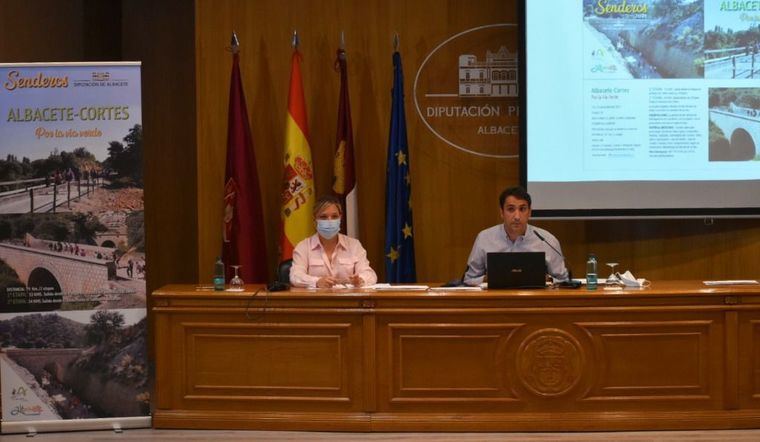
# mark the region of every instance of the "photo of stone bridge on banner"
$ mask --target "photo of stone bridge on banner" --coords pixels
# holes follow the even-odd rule
[[[0,214],[0,287],[24,287],[26,295],[54,293],[58,295],[54,303],[88,301],[98,308],[132,308],[145,306],[145,279],[146,265],[143,236],[142,188],[115,188],[107,178],[100,178],[97,185],[90,189],[86,196],[78,197],[59,206],[56,212]],[[6,294],[5,304],[12,311],[19,311],[17,289],[8,289],[16,295]]]
[[[129,265],[121,262],[118,257],[116,248],[76,244],[72,244],[34,238],[31,234],[27,234],[23,243],[7,242],[0,242],[0,259],[15,271],[20,281],[30,290],[53,292],[62,294],[62,302],[88,301],[101,302],[103,307],[114,308],[126,308],[143,306],[145,302],[145,290],[144,271],[139,273],[133,263],[133,271],[129,273]]]

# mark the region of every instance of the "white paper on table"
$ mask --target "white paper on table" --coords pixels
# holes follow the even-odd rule
[[[369,286],[363,287],[365,288],[379,290],[407,290],[424,291],[429,289],[429,286],[425,285],[393,285],[386,283],[379,283],[381,284],[376,284]]]
[[[430,291],[480,291],[484,290],[481,287],[477,286],[457,286],[455,287],[432,287],[431,286]]]
[[[760,284],[757,280],[714,280],[710,281],[703,281],[704,285],[711,286],[734,285],[755,285]]]

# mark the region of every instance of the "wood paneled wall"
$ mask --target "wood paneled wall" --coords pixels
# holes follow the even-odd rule
[[[390,104],[392,36],[398,31],[405,72],[418,274],[420,281],[442,281],[459,276],[477,231],[498,222],[497,193],[518,181],[518,163],[513,160],[483,160],[450,148],[430,134],[413,111],[411,87],[417,69],[428,51],[450,36],[477,25],[517,21],[514,1],[491,0],[475,3],[462,0],[369,0],[365,2],[332,0],[226,0],[101,2],[93,17],[89,0],[38,1],[3,0],[0,18],[0,61],[79,61],[104,57],[143,61],[146,192],[146,230],[149,290],[169,282],[208,281],[213,259],[220,250],[221,204],[230,66],[229,39],[232,28],[238,32],[242,45],[241,62],[264,201],[270,270],[274,271],[279,233],[279,195],[292,29],[299,30],[317,192],[329,192],[337,109],[338,76],[332,67],[340,32],[345,31],[358,172],[362,239],[374,267],[383,275],[384,185]],[[571,267],[581,274],[586,253],[595,251],[603,262],[613,260],[647,278],[760,278],[760,221],[754,219],[716,220],[711,226],[698,219],[682,220],[542,221],[535,223],[550,229],[561,241]],[[109,31],[118,15],[121,19],[120,36]]]
[[[669,219],[665,220],[605,220],[583,221],[542,221],[534,223],[552,231],[560,240],[574,275],[582,277],[585,272],[585,259],[588,253],[595,253],[600,261],[599,275],[606,277],[610,271],[605,262],[619,262],[618,271],[630,269],[636,276],[652,279],[760,279],[760,222],[756,219],[687,219],[679,220]]]
[[[429,52],[443,40],[466,29],[485,24],[517,22],[515,1],[492,0],[477,2],[458,0],[279,1],[203,0],[197,1],[198,166],[198,275],[210,279],[211,265],[220,248],[221,210],[230,54],[224,48],[228,45],[231,31],[235,28],[241,41],[241,63],[262,190],[271,271],[278,259],[279,217],[279,195],[290,60],[290,39],[293,28],[298,30],[304,57],[303,72],[317,193],[330,191],[339,80],[332,67],[341,29],[345,33],[359,185],[361,239],[373,265],[383,280],[385,168],[390,106],[392,36],[398,31],[405,76],[407,118],[411,159],[416,257],[419,281],[444,281],[460,275],[477,231],[499,222],[497,196],[504,187],[518,183],[518,161],[478,158],[451,148],[431,134],[414,111],[411,88],[417,68]],[[617,261],[620,267],[649,278],[760,278],[760,221],[717,219],[711,226],[700,219],[682,220],[539,221],[535,224],[549,228],[561,241],[571,267],[582,275],[586,253],[596,252],[602,262]]]
[[[302,65],[317,193],[330,191],[336,126],[339,75],[332,69],[340,34],[344,30],[347,53],[359,192],[360,239],[368,251],[372,265],[383,279],[385,171],[389,127],[392,74],[393,35],[398,31],[404,70],[418,276],[420,280],[447,280],[461,272],[475,235],[480,229],[497,221],[496,197],[502,188],[519,180],[517,160],[487,160],[456,151],[434,137],[415,114],[412,99],[412,85],[417,68],[429,52],[452,34],[483,24],[517,21],[515,3],[495,0],[481,2],[428,0],[310,1],[246,1],[225,0],[197,2],[198,108],[198,153],[199,275],[210,277],[212,259],[220,251],[221,210],[230,54],[224,49],[234,28],[241,41],[241,63],[261,183],[266,221],[270,269],[278,261],[279,213],[282,157],[291,52],[291,33],[297,29],[301,39]]]
[[[80,61],[84,60],[84,26],[83,0],[42,0],[31,2],[24,0],[3,0],[0,4],[0,62],[6,63],[17,62]]]
[[[205,170],[196,163],[195,56],[195,8],[193,3],[182,0],[128,0],[121,6],[123,60],[142,60],[142,102],[144,149],[146,256],[148,262],[147,283],[148,294],[162,285],[175,281],[194,282],[199,278],[193,257],[197,254],[198,243],[196,189],[199,174]]]

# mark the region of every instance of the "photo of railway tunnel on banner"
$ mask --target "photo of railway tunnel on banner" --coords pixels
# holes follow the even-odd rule
[[[31,423],[37,431],[67,429],[66,423],[76,421],[78,430],[88,419],[95,423],[92,428],[111,428],[108,419],[139,418],[146,420],[150,410],[150,381],[147,361],[146,274],[147,263],[144,250],[144,232],[140,63],[53,63],[49,64],[0,64],[0,285],[0,394],[3,432],[27,431]]]

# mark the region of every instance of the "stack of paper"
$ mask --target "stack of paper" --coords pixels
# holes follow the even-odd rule
[[[363,288],[379,290],[393,291],[398,290],[409,290],[424,291],[429,289],[429,286],[425,285],[393,285],[385,283],[376,284],[364,287]]]
[[[482,288],[478,286],[457,286],[455,287],[432,287],[431,286],[430,291],[482,291]]]

